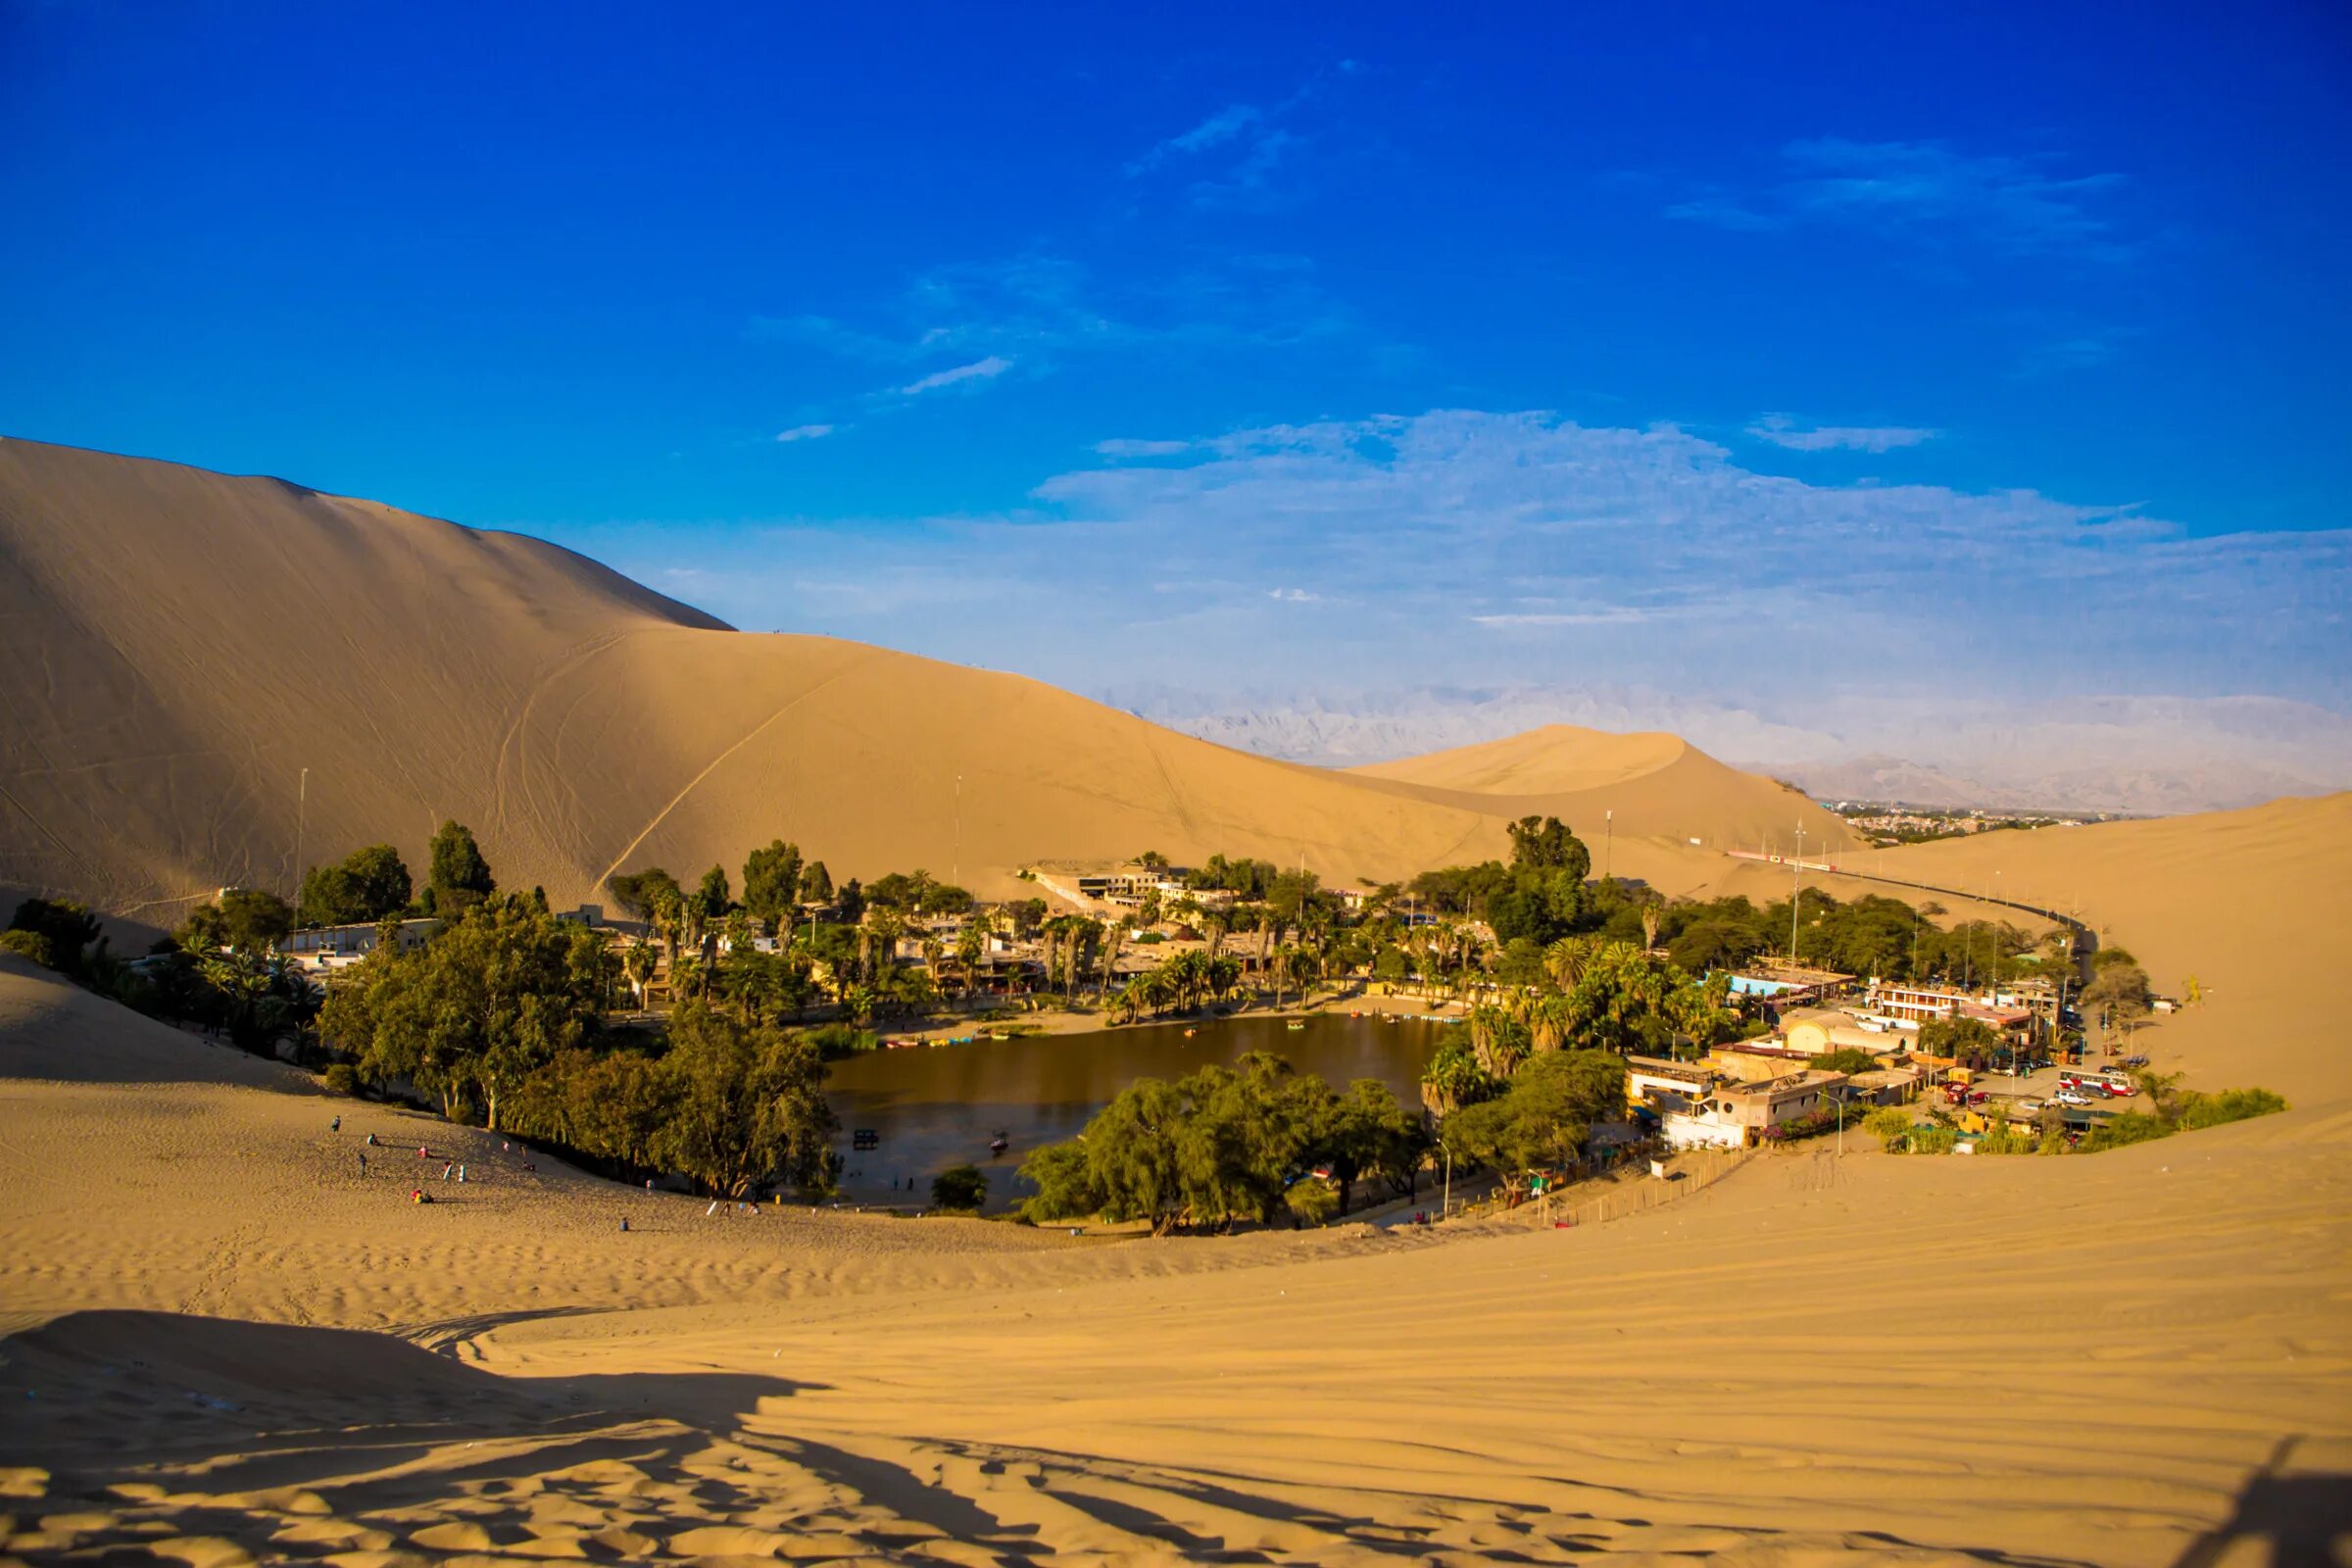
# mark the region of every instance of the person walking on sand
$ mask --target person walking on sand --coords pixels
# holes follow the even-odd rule
[[[460,1184],[464,1184],[466,1180],[466,1169],[465,1163],[460,1163],[457,1169],[457,1180]]]
[[[358,1152],[359,1173],[364,1179],[368,1172],[368,1158],[364,1149]]]
[[[441,1180],[445,1183],[449,1181],[454,1167],[453,1163],[445,1162],[441,1176]]]
[[[339,1113],[334,1116],[330,1122],[330,1133],[339,1133],[341,1120]]]

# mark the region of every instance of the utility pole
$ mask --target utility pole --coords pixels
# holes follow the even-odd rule
[[[1791,856],[1792,875],[1790,962],[1794,966],[1797,960],[1798,934],[1799,894],[1801,890],[1801,849],[1804,832],[1800,821],[1795,828],[1795,853]]]
[[[293,874],[295,887],[294,901],[299,914],[303,871],[302,858],[307,814],[307,777],[309,769],[305,766],[301,771],[298,786],[298,812]]]

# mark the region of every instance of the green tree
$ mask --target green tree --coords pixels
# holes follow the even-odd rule
[[[1547,1054],[1532,1058],[1501,1096],[1454,1112],[1440,1123],[1439,1141],[1457,1160],[1488,1167],[1509,1182],[1518,1182],[1534,1171],[1572,1164],[1581,1158],[1592,1123],[1624,1114],[1626,1064],[1614,1052],[1586,1050]]]
[[[650,922],[665,902],[673,903],[683,898],[683,890],[672,875],[662,868],[654,867],[627,873],[615,873],[607,879],[606,886],[624,913],[635,919]]]
[[[1022,1202],[1022,1215],[1034,1223],[1080,1218],[1102,1212],[1107,1200],[1093,1177],[1093,1168],[1085,1143],[1073,1141],[1040,1147],[1024,1158],[1019,1173],[1037,1191]]]
[[[836,898],[834,883],[823,860],[813,860],[803,874],[800,897],[805,902],[830,906]]]
[[[240,953],[267,954],[287,937],[293,927],[293,910],[281,897],[262,889],[235,888],[223,890],[218,900],[220,932],[225,945]]]
[[[1869,1052],[1855,1047],[1845,1047],[1809,1057],[1808,1065],[1812,1068],[1849,1074],[1871,1071],[1878,1066],[1877,1058]]]
[[[989,1185],[987,1176],[973,1164],[965,1163],[951,1167],[933,1178],[930,1187],[932,1207],[950,1211],[976,1212],[985,1204]]]
[[[1335,1217],[1345,1212],[1343,1196],[1331,1185],[1310,1176],[1298,1180],[1290,1186],[1285,1195],[1285,1204],[1298,1228],[1318,1228],[1327,1224]]]
[[[429,845],[426,904],[432,913],[445,917],[459,914],[479,904],[495,890],[495,881],[470,829],[453,819],[446,820]]]
[[[1591,860],[1589,850],[1557,817],[1529,815],[1508,824],[1507,829],[1511,841],[1514,867],[1567,871],[1580,884],[1590,874]]]
[[[371,1080],[406,1079],[440,1099],[444,1114],[454,1119],[467,1102],[479,1102],[493,1131],[500,1127],[502,1100],[558,1054],[579,1044],[597,1015],[608,971],[604,943],[594,932],[501,900],[448,921],[432,940],[406,953],[379,947],[331,992],[321,1021],[327,1037],[357,1057],[362,1074]]]
[[[0,934],[0,949],[14,954],[45,968],[57,969],[56,950],[50,938],[41,931],[13,927]]]
[[[12,949],[43,965],[79,978],[89,973],[89,949],[101,943],[101,923],[86,907],[74,902],[31,898],[18,904],[7,929],[40,939],[12,944]],[[47,956],[36,956],[36,951],[45,949]]]
[[[803,858],[798,845],[777,839],[763,849],[753,850],[744,866],[743,906],[772,932],[791,922],[797,910],[803,872]]]
[[[669,1049],[661,1063],[674,1097],[671,1113],[655,1144],[656,1156],[714,1197],[742,1198],[762,1182],[778,1178],[806,1184],[827,1172],[836,1123],[822,1093],[824,1066],[815,1048],[771,1026],[750,1025],[697,1003],[675,1008],[669,1024]]]
[[[1982,1020],[1970,1018],[1938,1018],[1923,1023],[1918,1034],[1918,1049],[1923,1054],[1958,1060],[1989,1060],[2004,1048],[1997,1032]]]
[[[379,843],[357,851],[340,863],[312,867],[303,880],[299,902],[299,919],[306,925],[365,924],[398,912],[409,905],[414,894],[411,874],[394,846]]]
[[[722,865],[714,864],[704,874],[696,895],[701,912],[707,921],[714,922],[720,920],[734,906],[728,875]]]
[[[1881,1141],[1883,1147],[1889,1152],[1899,1152],[1913,1131],[1914,1111],[1902,1106],[1884,1106],[1868,1112],[1862,1119],[1862,1130]]]

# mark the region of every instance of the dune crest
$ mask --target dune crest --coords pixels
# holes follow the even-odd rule
[[[298,868],[388,838],[416,862],[441,819],[466,820],[509,886],[542,885],[560,905],[595,900],[610,869],[660,862],[685,875],[785,835],[841,876],[922,867],[989,894],[1011,893],[1018,866],[1054,858],[1257,856],[1351,884],[1506,853],[1505,818],[1549,809],[1595,841],[1610,809],[1618,838],[1655,842],[1618,869],[1686,892],[1716,874],[1715,851],[1806,812],[1822,834],[1837,832],[1830,814],[1661,736],[1604,737],[1558,728],[1501,745],[1504,759],[1482,770],[1329,772],[1219,748],[1033,681],[826,638],[743,634],[566,550],[263,479],[22,441],[0,442],[0,609],[36,671],[0,708],[0,749],[16,760],[0,800],[0,888],[63,893],[161,926],[224,883],[292,889]]]

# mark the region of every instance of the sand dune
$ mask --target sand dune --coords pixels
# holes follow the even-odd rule
[[[1152,847],[1184,861],[1219,852],[1308,863],[1333,881],[1391,876],[1504,850],[1499,821],[1524,809],[1563,810],[1588,835],[1610,808],[1635,859],[1620,869],[1683,892],[1719,868],[1682,841],[1743,842],[1791,814],[1778,788],[1652,736],[1623,741],[1606,764],[1529,763],[1494,776],[1526,796],[1299,767],[1214,747],[1030,681],[827,639],[740,634],[566,551],[263,479],[11,440],[0,444],[0,610],[32,673],[0,696],[0,887],[66,893],[159,925],[225,882],[291,888],[297,854],[312,862],[389,836],[415,860],[443,817],[469,821],[505,881],[543,885],[561,903],[593,898],[610,867],[662,862],[684,874],[784,834],[844,876],[922,866],[989,893],[1011,892],[1010,872],[1035,858],[1126,856]]]
[[[2200,818],[2016,834],[1850,858],[1849,867],[2076,906],[2174,989],[2197,973],[2213,1000],[2143,1036],[2162,1067],[2288,1092],[2293,1113],[2086,1159],[1904,1159],[1805,1146],[1612,1222],[1106,1244],[999,1225],[800,1210],[736,1216],[608,1183],[414,1112],[323,1099],[301,1076],[132,1016],[9,958],[0,975],[0,1556],[32,1562],[320,1560],[357,1565],[540,1560],[1073,1563],[1667,1560],[2180,1564],[2339,1561],[2352,1533],[2352,1092],[2328,983],[2345,931],[2351,797]],[[1067,848],[1305,852],[1338,875],[1494,852],[1515,805],[1672,788],[1760,813],[1784,804],[1663,745],[1598,780],[1540,736],[1514,766],[1370,780],[1288,767],[1177,739],[1043,687],[835,643],[724,633],[571,557],[278,486],[12,444],[0,448],[9,624],[35,628],[43,675],[9,689],[7,876],[161,899],[243,865],[283,868],[289,762],[313,753],[314,843],[470,813],[513,875],[583,891],[615,859],[736,858],[751,837],[791,831],[839,863],[1010,864],[1052,827]],[[1618,869],[1776,895],[1786,874],[1677,842],[1682,807],[1618,808]]]
[[[1801,824],[1808,853],[1848,849],[1859,843],[1837,815],[1784,784],[1730,767],[1671,735],[1648,733],[1619,735],[1567,725],[1549,725],[1497,741],[1353,769],[1349,776],[1436,805],[1514,818],[1530,814],[1554,814],[1575,827],[1593,849],[1597,869],[1605,847],[1624,844],[1633,859],[1615,871],[1650,879],[1678,893],[1694,869],[1718,874],[1722,851],[1735,848],[1788,853]]]

